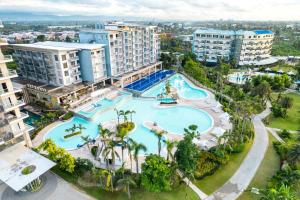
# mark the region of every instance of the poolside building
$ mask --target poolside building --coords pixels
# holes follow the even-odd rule
[[[238,65],[255,65],[257,66],[262,65],[271,64],[278,61],[270,56],[274,34],[271,30],[263,30],[245,31],[241,30],[237,31],[229,30],[203,29],[205,30],[199,29],[194,32],[192,50],[196,55],[198,60],[207,62],[212,63],[216,63],[220,59],[224,59],[225,61],[236,60]]]
[[[122,23],[123,22],[112,22],[110,23],[100,23],[96,24],[95,29],[85,30],[81,30],[79,35],[81,43],[96,43],[105,44],[107,58],[108,68],[108,75],[114,77],[118,77],[122,75],[154,64],[158,62],[160,50],[160,43],[158,31],[156,26],[146,26]]]
[[[107,65],[105,56],[105,45],[101,44],[85,44],[77,43],[55,42],[48,41],[31,44],[17,44],[13,45],[14,53],[18,67],[18,73],[21,78],[14,80],[25,87],[23,87],[26,102],[38,102],[49,107],[60,107],[61,104],[68,104],[75,105],[83,102],[89,100],[89,94],[98,88],[103,87],[110,78],[107,75]]]

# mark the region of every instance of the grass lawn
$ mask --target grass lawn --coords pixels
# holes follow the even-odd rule
[[[211,194],[212,193],[228,181],[239,167],[246,156],[252,145],[253,140],[245,145],[245,148],[243,152],[237,154],[233,154],[230,158],[229,162],[225,165],[220,167],[213,175],[205,177],[205,178],[200,180],[196,180],[194,183],[197,187],[207,194]]]
[[[262,162],[255,176],[251,182],[247,190],[240,196],[238,200],[254,200],[259,199],[259,195],[254,194],[249,191],[253,187],[257,188],[262,189],[266,188],[267,184],[267,181],[275,174],[278,169],[279,171],[280,164],[280,160],[279,156],[276,152],[272,144],[272,142],[277,140],[270,134],[269,135],[269,145],[263,161]]]
[[[293,107],[288,110],[287,117],[285,118],[277,118],[271,117],[270,119],[270,123],[268,126],[275,128],[291,130],[300,130],[300,95],[295,93],[290,93],[282,95],[284,96],[288,96],[292,98],[293,98]],[[277,95],[272,95],[273,97],[277,98]]]
[[[287,72],[292,71],[293,71],[296,75],[297,71],[294,67],[285,65],[281,65],[279,66],[271,67],[272,70],[277,71],[281,70],[287,73]]]
[[[131,190],[132,200],[142,200],[140,199],[147,200],[175,200],[180,199],[185,200],[183,199],[190,200],[199,200],[197,194],[184,184],[181,185],[170,192],[166,192],[154,193],[148,192],[141,189],[137,189],[131,188]],[[56,166],[52,170],[52,171],[67,181],[75,185],[76,187],[85,192],[96,199],[105,200],[111,200],[109,199],[118,200],[127,200],[128,198],[126,193],[124,192],[108,192],[98,187],[83,187],[78,185],[77,182],[77,178],[59,170]]]

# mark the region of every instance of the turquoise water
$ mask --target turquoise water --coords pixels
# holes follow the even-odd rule
[[[179,96],[186,99],[199,99],[207,97],[208,95],[204,90],[194,87],[196,86],[191,86],[182,75],[177,74],[175,75],[174,75],[168,79],[170,82],[171,86],[176,88]],[[143,93],[142,96],[149,97],[157,97],[157,95],[162,93],[164,91],[165,87],[166,81],[164,81],[156,85]]]
[[[88,106],[80,111],[78,113],[89,118],[91,118],[98,112],[106,109],[110,107],[114,106],[122,100],[123,96],[122,95],[117,97],[116,98],[111,100],[106,98],[102,99],[97,102],[93,104]]]
[[[40,119],[41,117],[41,116],[31,112],[27,110],[24,109],[20,111],[29,115],[30,116],[24,119],[24,123],[25,123],[31,126],[34,126],[34,122]]]
[[[136,126],[135,130],[129,134],[129,137],[140,143],[143,143],[148,149],[146,153],[157,153],[157,143],[158,141],[155,135],[149,130],[142,125],[146,121],[150,121],[155,122],[166,131],[183,136],[184,132],[183,129],[192,124],[197,125],[200,132],[204,132],[211,128],[213,124],[213,121],[209,114],[204,111],[187,106],[176,105],[168,107],[160,108],[159,105],[160,102],[155,99],[133,98],[122,104],[115,104],[114,108],[125,110],[133,110],[136,112],[133,116],[133,120]],[[82,144],[81,136],[77,136],[64,140],[63,136],[65,133],[65,129],[69,128],[74,124],[81,124],[88,129],[83,130],[83,135],[88,135],[92,138],[96,138],[98,136],[97,131],[97,124],[106,122],[112,120],[116,120],[117,116],[113,108],[95,115],[92,122],[82,119],[78,117],[74,117],[72,120],[52,129],[44,138],[52,138],[56,144],[67,149],[76,149],[78,144]],[[126,94],[121,97],[126,99]]]

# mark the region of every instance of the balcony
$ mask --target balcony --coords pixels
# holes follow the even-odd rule
[[[14,78],[18,76],[16,70],[8,70],[8,73],[0,73],[0,80],[9,79]]]
[[[3,55],[5,56],[0,56],[0,63],[12,62],[13,60],[11,55]]]
[[[11,123],[21,120],[22,120],[28,117],[29,117],[29,115],[25,113],[21,112],[21,116],[19,117],[18,117],[14,115],[7,115],[6,118],[10,124]]]
[[[12,92],[11,90],[10,92],[9,89],[5,88],[7,89],[1,89],[0,87],[0,97],[1,97],[11,94],[19,92],[22,92],[22,89],[18,88],[13,88]]]
[[[4,132],[4,133],[0,135],[0,145],[2,145],[6,143],[7,142],[8,142],[14,138],[14,136],[12,132]]]
[[[24,129],[20,129],[16,130],[13,131],[14,137],[18,137],[22,135],[27,132],[29,132],[35,129],[34,128],[34,127],[31,126],[24,123]]]
[[[8,112],[12,110],[21,106],[25,105],[25,104],[24,100],[17,100],[17,102],[15,103],[3,103],[2,101],[2,107],[3,105],[4,112]]]

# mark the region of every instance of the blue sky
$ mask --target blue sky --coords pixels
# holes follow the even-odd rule
[[[224,19],[247,20],[300,20],[300,0],[167,0],[84,0],[0,0],[0,10],[9,11],[16,11],[43,12],[48,14],[65,15],[98,15],[140,17],[144,18],[157,19],[191,20],[213,20]]]

